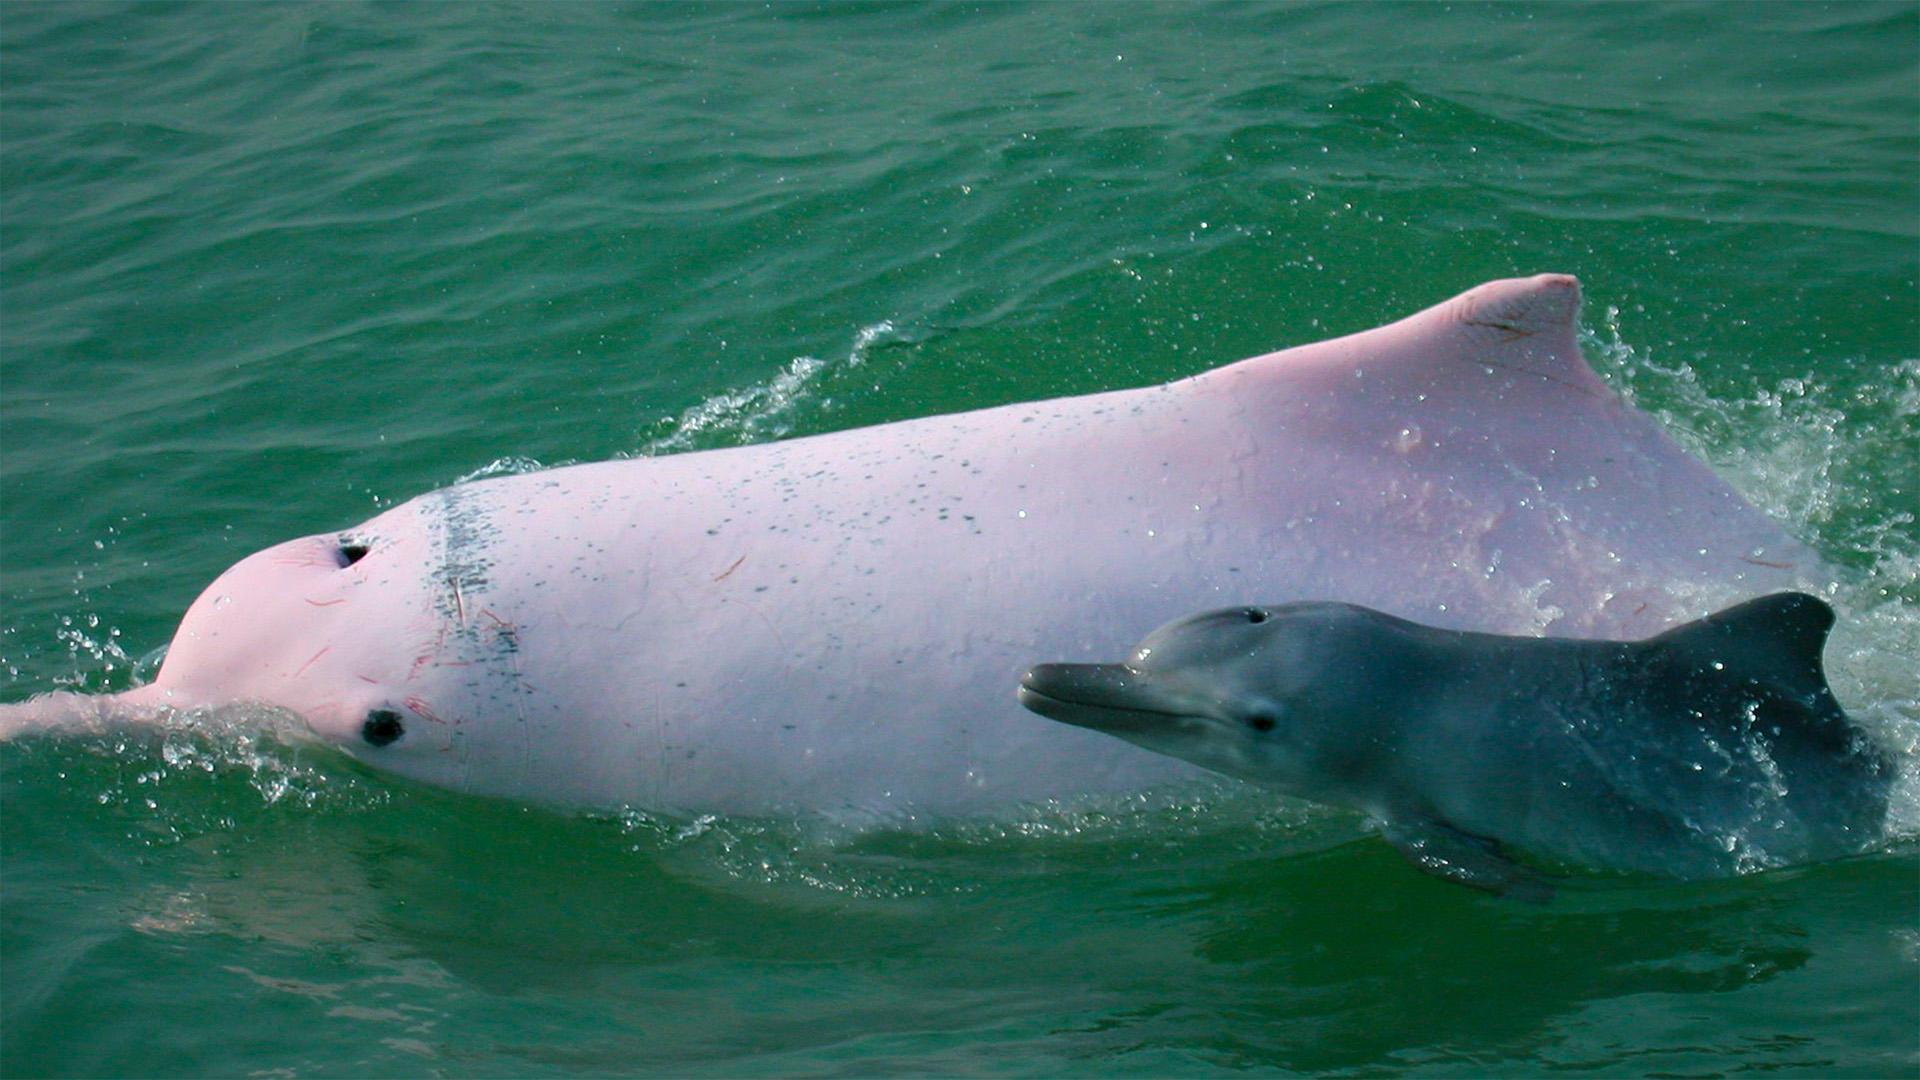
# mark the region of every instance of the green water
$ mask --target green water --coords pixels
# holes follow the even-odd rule
[[[912,829],[855,830],[805,822],[569,815],[405,787],[315,747],[242,731],[29,739],[0,746],[0,1073],[7,1075],[1150,1074],[1154,1073],[1920,1075],[1920,806],[1913,797],[1920,691],[1920,10],[1913,6],[357,6],[0,5],[0,697],[130,685],[202,586],[235,558],[475,474],[745,442],[1155,380],[1389,320],[1492,277],[1559,269],[1586,281],[1588,352],[1603,374],[1833,562],[1844,622],[1827,659],[1849,710],[1907,756],[1894,840],[1866,858],[1706,884],[1594,880],[1542,907],[1504,902],[1417,875],[1355,817],[1221,787]]]

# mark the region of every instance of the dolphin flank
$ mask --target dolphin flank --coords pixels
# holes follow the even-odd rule
[[[1225,609],[1184,618],[1155,630],[1123,664],[1042,664],[1025,674],[1018,698],[1034,712],[1311,800],[1359,809],[1384,823],[1384,836],[1425,871],[1499,892],[1536,890],[1542,879],[1508,859],[1508,847],[1554,863],[1692,879],[1857,853],[1882,838],[1894,768],[1887,754],[1849,721],[1827,686],[1821,655],[1834,613],[1817,597],[1790,592],[1758,598],[1643,640],[1629,642],[1506,636],[1432,628],[1345,603],[1317,602]]]

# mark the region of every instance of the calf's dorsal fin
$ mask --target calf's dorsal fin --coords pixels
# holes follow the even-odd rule
[[[1722,665],[1735,674],[1767,683],[1804,700],[1832,698],[1823,669],[1823,649],[1836,617],[1830,607],[1821,599],[1802,592],[1781,592],[1753,599],[1657,635],[1648,642],[1684,650],[1700,661]]]

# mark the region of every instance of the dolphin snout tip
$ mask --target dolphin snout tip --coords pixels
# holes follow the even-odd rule
[[[1025,692],[1036,691],[1051,677],[1053,673],[1060,665],[1054,664],[1039,664],[1029,668],[1023,673],[1019,681],[1020,691]]]
[[[1016,698],[1022,706],[1032,711],[1045,714],[1042,705],[1052,700],[1041,690],[1049,676],[1048,669],[1058,665],[1042,664],[1030,668],[1022,674],[1016,689]]]
[[[1030,667],[1021,678],[1016,694],[1019,704],[1031,712],[1051,719],[1073,724],[1083,724],[1082,711],[1071,698],[1069,690],[1063,690],[1063,684],[1069,684],[1076,665],[1049,663]]]

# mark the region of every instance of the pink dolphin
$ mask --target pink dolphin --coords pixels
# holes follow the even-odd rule
[[[189,609],[154,683],[113,699],[110,710],[259,702],[297,712],[317,734],[380,768],[453,789],[554,803],[704,812],[841,811],[968,813],[1025,801],[1127,790],[1198,773],[1192,766],[1023,712],[1014,689],[1034,661],[1110,658],[1152,627],[1192,611],[1249,601],[1341,600],[1437,626],[1512,633],[1636,637],[1750,596],[1814,583],[1821,564],[1595,377],[1574,340],[1580,288],[1569,276],[1493,281],[1387,327],[1250,359],[1171,384],[940,416],[751,447],[577,466],[461,485],[423,495],[351,529],[292,540],[244,559],[216,580]],[[3,710],[0,729],[22,730],[75,703],[44,700]]]

